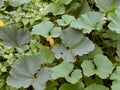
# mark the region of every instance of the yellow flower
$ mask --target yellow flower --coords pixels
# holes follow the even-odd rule
[[[46,38],[46,42],[47,40],[52,48],[55,44],[54,41],[54,39],[50,38]]]
[[[3,27],[4,25],[4,23],[1,19],[0,21],[0,27]]]
[[[103,17],[102,20],[108,21],[109,19],[107,17]]]

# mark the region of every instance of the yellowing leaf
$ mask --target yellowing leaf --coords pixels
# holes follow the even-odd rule
[[[0,21],[0,27],[3,27],[4,25],[4,23],[1,19]]]

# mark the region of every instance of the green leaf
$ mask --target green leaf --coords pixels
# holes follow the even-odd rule
[[[87,12],[89,13],[82,14],[76,21],[72,22],[70,26],[74,28],[82,30],[82,28],[84,33],[89,33],[93,30],[101,30],[103,26],[103,24],[106,22],[101,19],[105,16],[103,13],[97,12]]]
[[[68,62],[64,62],[66,61],[63,62],[60,64],[52,68],[52,78],[55,79],[62,77],[64,77],[68,76],[73,69],[73,65],[74,66],[72,63]]]
[[[66,83],[62,84],[60,88],[58,89],[61,90],[83,90],[84,88],[84,84],[81,82],[79,82],[75,84],[70,84]]]
[[[65,10],[65,8],[62,4],[58,3],[51,3],[45,8],[45,12],[46,14],[51,13],[55,16],[58,15],[64,14]]]
[[[119,79],[120,73],[120,66],[117,66],[115,71],[114,71],[110,77],[111,80],[115,80],[120,81],[120,77]]]
[[[120,20],[120,16],[119,18],[120,12],[120,5],[115,12],[116,13],[112,13],[108,15],[108,17],[110,21],[109,25],[108,26],[110,30],[115,31],[115,32],[120,34],[120,24],[119,26]]]
[[[94,57],[98,54],[103,54],[103,52],[100,47],[99,48],[96,44],[95,47],[95,49],[89,53],[90,57]]]
[[[9,0],[9,4],[14,7],[17,7],[25,3],[29,3],[31,1],[29,0]]]
[[[56,88],[58,84],[57,81],[48,81],[46,85],[46,89],[44,90],[57,90],[57,88]]]
[[[96,71],[96,73],[99,77],[104,79],[108,77],[112,72],[114,68],[113,64],[111,63],[109,59],[105,56],[99,54],[95,56],[94,61],[95,64],[97,69],[96,69],[95,73]]]
[[[92,84],[88,86],[83,90],[108,90],[110,89],[102,85]]]
[[[81,70],[77,69],[73,71],[70,76],[65,77],[66,80],[71,83],[74,84],[78,82],[81,77],[82,79],[82,75]]]
[[[54,60],[54,54],[51,50],[47,48],[42,46],[40,49],[40,52],[38,54],[41,61],[41,63],[52,63]]]
[[[69,48],[66,47],[62,44],[56,44],[52,49],[52,50],[54,53],[56,58],[58,59],[63,58],[63,60],[71,62],[74,62],[75,61],[75,57],[71,51],[67,49]]]
[[[120,40],[119,36],[120,38],[120,34],[118,34],[114,31],[109,30],[105,30],[105,31],[102,35],[105,39],[110,38],[112,40],[116,40],[114,41],[119,40]]]
[[[100,11],[104,12],[108,11],[113,7],[119,6],[120,4],[120,0],[95,0],[96,5],[100,10]]]
[[[117,53],[120,58],[120,39],[117,44]]]
[[[72,0],[58,0],[55,2],[67,5],[71,3]]]
[[[91,76],[95,74],[99,76],[100,78],[104,79],[108,77],[109,77],[109,76],[112,72],[114,68],[113,64],[112,64],[106,56],[98,54],[98,56],[97,54],[94,58],[94,65],[93,62],[86,60],[88,61],[83,61],[83,64],[82,62],[81,66],[83,70],[84,75],[88,76],[87,77]],[[95,68],[96,66],[96,70]]]
[[[112,87],[111,85],[112,90],[118,90],[120,87],[120,66],[117,66],[115,71],[114,71],[110,77],[110,80],[114,80],[112,82]]]
[[[42,67],[38,73],[37,73],[36,77],[37,77],[32,84],[33,88],[36,90],[44,90],[46,87],[46,82],[49,80],[51,80],[51,69],[47,67],[43,67],[43,69]]]
[[[32,32],[32,34],[41,35],[44,37],[48,38],[49,37],[59,37],[61,33],[61,28],[59,27],[54,27],[54,24],[50,21],[44,21],[46,22],[41,22],[41,23],[34,26],[33,27],[31,34]]]
[[[22,19],[24,25],[27,25],[29,23],[29,19]]]
[[[120,81],[112,81],[112,87],[111,85],[112,90],[119,90],[120,86]]]
[[[84,75],[88,77],[94,75],[94,64],[90,61],[86,60],[88,61],[83,61],[83,64],[82,62],[81,66],[83,70]]]
[[[41,64],[40,61],[37,56],[24,56],[20,61],[19,59],[15,61],[12,65],[12,70],[10,72],[10,76],[8,77],[6,83],[7,81],[7,84],[13,87],[19,88],[23,87],[26,88],[30,86],[31,84],[35,89],[36,90],[43,90],[45,89],[45,85],[47,81],[51,79],[51,72],[50,68],[46,67],[42,67],[41,69],[40,64]]]
[[[57,59],[62,58],[67,61],[73,62],[76,60],[74,59],[76,55],[82,56],[83,54],[87,54],[94,49],[94,44],[86,37],[85,37],[81,31],[75,30],[71,28],[67,28],[64,32],[63,30],[61,37],[63,44],[58,44],[54,46],[52,50],[55,54],[55,56]]]
[[[0,0],[0,7],[4,5],[4,0]]]
[[[57,21],[58,25],[62,26],[66,26],[70,24],[71,22],[75,20],[76,19],[72,16],[68,15],[64,15],[63,14],[62,19],[58,19]]]
[[[83,0],[81,4],[81,7],[80,14],[84,14],[85,13],[90,12],[90,7],[87,0]]]
[[[30,42],[31,38],[31,37],[30,33],[23,30],[24,29],[13,30],[13,28],[9,27],[4,27],[0,29],[0,37],[3,41],[2,42],[5,46],[6,47],[14,47],[20,52],[28,49],[28,43]]]

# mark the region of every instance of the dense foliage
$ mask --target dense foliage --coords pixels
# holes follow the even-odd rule
[[[119,90],[120,86],[120,15],[120,0],[0,0],[0,90]]]

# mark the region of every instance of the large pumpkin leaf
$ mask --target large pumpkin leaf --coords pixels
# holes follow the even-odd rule
[[[81,31],[75,30],[71,28],[67,28],[64,32],[63,30],[61,37],[63,44],[56,44],[53,48],[52,50],[55,54],[55,56],[57,59],[62,58],[67,61],[73,62],[76,60],[74,59],[76,55],[82,56],[83,54],[87,54],[94,49],[94,44],[86,37],[85,37]]]
[[[73,65],[74,66],[72,63],[68,62],[64,62],[66,61],[63,62],[60,64],[52,68],[52,78],[55,79],[62,77],[64,77],[68,76],[73,69]]]
[[[48,38],[53,37],[59,37],[61,33],[61,28],[59,27],[54,27],[54,24],[50,21],[44,21],[46,22],[41,22],[41,23],[34,26],[33,25],[32,34],[42,35],[42,36],[47,38],[50,37]]]
[[[20,51],[23,50],[21,51],[28,49],[28,45],[27,45],[30,41],[31,40],[31,36],[29,32],[24,31],[23,29],[17,30],[12,30],[12,28],[10,27],[2,27],[4,28],[0,28],[0,38],[4,41],[2,41],[5,46],[8,47],[13,47],[17,48],[18,51]]]
[[[37,56],[25,56],[21,59],[23,60],[19,60],[19,59],[15,61],[12,65],[12,68],[10,72],[10,76],[8,77],[6,83],[7,81],[7,84],[13,87],[19,88],[23,87],[26,88],[30,86],[31,84],[35,89],[36,90],[43,90],[45,89],[45,85],[47,81],[51,79],[51,72],[50,68],[46,67],[41,68],[40,65],[41,64],[40,61]]]
[[[9,4],[14,7],[17,7],[25,3],[27,3],[31,1],[29,0],[9,0]]]
[[[87,12],[89,13],[82,14],[76,21],[72,22],[70,26],[74,28],[82,30],[82,28],[84,33],[89,33],[93,30],[101,30],[103,26],[103,24],[106,22],[101,19],[105,16],[103,13],[97,12]]]
[[[110,89],[102,85],[94,84],[92,84],[88,86],[83,90],[108,90]]]
[[[97,6],[98,8],[99,6],[100,11],[105,12],[111,9],[112,8],[120,5],[120,0],[95,0],[95,2]]]
[[[116,13],[112,13],[108,15],[108,17],[110,21],[109,26],[108,24],[109,29],[116,32],[116,33],[120,33],[120,24],[119,26],[120,20],[120,16],[119,18],[120,12],[120,5],[115,12]]]

